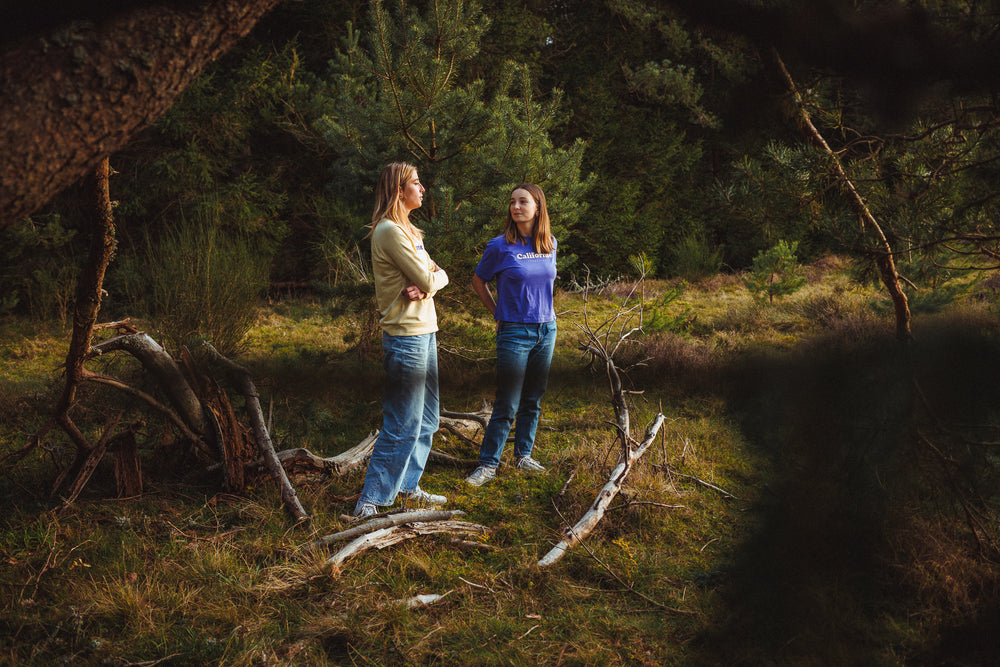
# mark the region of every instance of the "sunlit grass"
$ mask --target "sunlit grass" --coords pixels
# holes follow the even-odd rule
[[[18,664],[125,664],[172,658],[178,664],[638,664],[815,663],[894,664],[937,652],[936,640],[1000,599],[998,568],[976,550],[989,548],[996,531],[971,534],[943,468],[918,433],[949,457],[980,473],[961,496],[995,524],[994,450],[971,448],[961,439],[996,440],[1000,412],[995,408],[998,330],[995,305],[981,298],[959,302],[916,323],[917,341],[905,361],[922,388],[924,403],[909,392],[879,290],[851,284],[839,261],[810,268],[810,285],[770,306],[755,303],[733,275],[689,285],[665,309],[688,318],[678,329],[637,334],[622,366],[639,363],[627,375],[632,435],[638,438],[658,410],[667,420],[594,533],[553,568],[539,570],[536,563],[589,506],[618,458],[607,377],[579,351],[585,332],[618,315],[628,294],[656,300],[676,286],[662,281],[611,285],[597,293],[558,292],[559,337],[535,453],[550,470],[534,477],[513,470],[508,449],[496,481],[476,490],[463,482],[468,470],[430,464],[421,483],[466,513],[463,519],[489,527],[488,550],[459,548],[440,535],[358,555],[334,576],[323,565],[330,552],[301,549],[316,538],[342,529],[362,484],[363,471],[296,484],[312,522],[293,527],[272,482],[262,477],[242,496],[223,494],[213,480],[187,475],[176,444],[151,424],[141,433],[146,491],[141,499],[116,500],[109,470],[103,466],[75,505],[61,510],[47,492],[57,472],[47,451],[36,451],[0,482],[6,509],[0,541],[5,598],[0,604],[0,660]],[[265,303],[238,360],[253,371],[276,445],[331,456],[353,445],[381,424],[379,338],[369,350],[358,344],[363,323],[317,298]],[[0,408],[15,416],[0,428],[0,456],[19,448],[41,423],[59,385],[53,370],[63,360],[65,332],[5,321],[0,349]],[[438,299],[442,407],[474,410],[494,392],[493,323],[471,295],[457,290]],[[471,460],[478,452],[441,433],[438,449]],[[103,413],[86,402],[78,416],[88,434],[100,429]],[[445,596],[429,607],[404,608],[403,601],[427,592]],[[50,432],[45,446],[70,449],[60,431]]]

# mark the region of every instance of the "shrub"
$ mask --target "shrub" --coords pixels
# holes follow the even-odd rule
[[[796,258],[797,242],[789,244],[781,239],[772,249],[759,252],[753,261],[752,270],[743,281],[751,294],[759,301],[766,299],[773,303],[775,296],[785,296],[793,293],[807,283]]]
[[[217,226],[197,224],[188,226],[179,225],[165,234],[155,243],[147,236],[145,249],[136,255],[123,257],[120,267],[126,293],[132,303],[152,320],[157,332],[171,344],[178,345],[193,337],[205,337],[223,354],[235,352],[257,317],[257,301],[266,288],[268,277],[268,257],[259,252],[255,244],[242,237],[228,238]]]
[[[696,281],[716,274],[722,269],[722,250],[718,248],[712,249],[703,235],[697,234],[689,234],[675,247],[671,267],[671,273],[690,281]]]

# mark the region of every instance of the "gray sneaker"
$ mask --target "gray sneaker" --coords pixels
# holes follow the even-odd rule
[[[547,469],[536,460],[529,456],[525,456],[516,459],[515,466],[518,469],[530,472],[543,472]]]
[[[495,478],[496,474],[496,468],[480,465],[475,470],[471,475],[467,477],[465,481],[470,485],[478,487]]]
[[[440,495],[432,494],[425,491],[418,486],[413,492],[402,492],[403,501],[426,505],[442,505],[447,503],[447,497]]]
[[[365,502],[359,502],[356,507],[353,515],[355,518],[362,519],[367,518],[379,513],[379,510],[377,506],[371,503]]]

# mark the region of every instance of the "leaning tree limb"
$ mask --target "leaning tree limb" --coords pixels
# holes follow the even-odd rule
[[[796,107],[797,119],[808,140],[825,153],[830,161],[835,181],[840,187],[847,203],[858,219],[862,227],[870,227],[875,233],[879,250],[873,252],[874,258],[884,284],[894,305],[896,321],[896,338],[905,342],[912,337],[910,324],[911,318],[907,297],[900,284],[900,278],[894,260],[894,255],[890,242],[865,201],[848,175],[838,154],[834,152],[813,122],[801,94],[777,49],[772,48],[772,55],[779,72],[792,95]]]
[[[96,446],[91,444],[72,419],[70,412],[75,402],[79,386],[86,380],[89,373],[85,365],[102,299],[104,276],[116,248],[115,231],[109,191],[110,166],[108,159],[104,157],[87,179],[89,192],[92,197],[90,246],[87,261],[77,281],[73,318],[73,330],[65,364],[66,380],[63,391],[54,411],[54,419],[67,434],[78,450],[72,467],[58,477],[51,493],[56,493],[64,480],[70,476],[84,475],[89,480],[89,474],[85,474],[85,468]]]
[[[269,471],[279,485],[283,503],[297,521],[307,520],[309,517],[302,505],[294,488],[291,484],[276,453],[265,423],[256,388],[249,371],[220,354],[211,344],[205,343],[204,348],[211,360],[226,371],[232,381],[244,395],[248,417],[251,423],[254,437]]]

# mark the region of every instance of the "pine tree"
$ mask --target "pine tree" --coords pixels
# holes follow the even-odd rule
[[[505,63],[502,78],[489,84],[469,73],[489,21],[476,3],[448,0],[423,7],[405,2],[389,6],[373,1],[365,34],[349,29],[341,49],[335,55],[322,95],[328,112],[319,125],[323,136],[338,158],[333,165],[332,192],[353,205],[343,211],[344,223],[360,230],[368,221],[375,179],[384,163],[400,159],[414,163],[427,189],[423,206],[414,213],[415,222],[427,232],[435,258],[448,265],[470,268],[484,242],[502,229],[508,195],[519,182],[535,182],[545,191],[556,237],[562,239],[584,211],[583,197],[591,182],[580,174],[585,144],[581,139],[563,147],[554,147],[548,133],[559,123],[560,92],[553,90],[544,102],[536,99],[527,66],[514,62]],[[564,268],[571,259],[563,254],[560,260]]]

